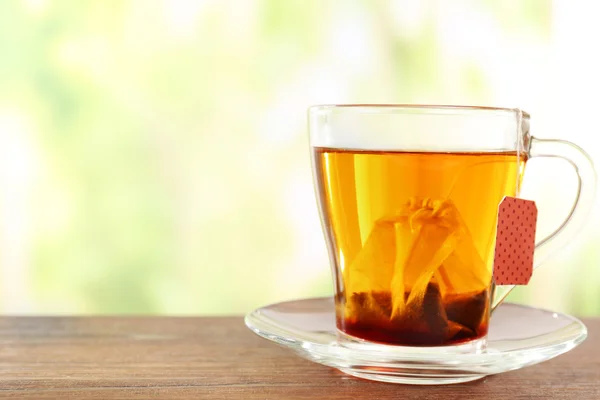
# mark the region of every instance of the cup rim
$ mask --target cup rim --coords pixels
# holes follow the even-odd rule
[[[318,104],[309,107],[309,112],[314,112],[327,110],[332,111],[337,111],[354,110],[360,112],[367,112],[390,113],[402,111],[409,111],[418,112],[426,114],[441,113],[448,114],[457,113],[455,114],[481,113],[481,112],[494,114],[517,113],[521,113],[522,117],[529,119],[530,114],[518,108],[508,108],[502,107],[457,105],[431,104],[404,104],[400,103],[396,104],[392,103],[349,103],[347,104]]]

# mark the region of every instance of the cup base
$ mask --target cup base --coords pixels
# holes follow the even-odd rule
[[[482,379],[485,375],[462,374],[456,371],[451,371],[447,373],[440,371],[433,373],[428,367],[429,363],[415,361],[410,369],[364,366],[352,366],[348,368],[338,368],[342,372],[359,378],[391,383],[418,385],[433,385],[462,383]],[[381,354],[387,357],[396,355],[405,357],[411,355],[425,358],[456,354],[480,354],[486,352],[487,336],[457,345],[437,346],[412,346],[390,345],[367,341],[347,334],[337,329],[338,345],[352,350],[373,355]]]
[[[360,338],[349,335],[341,330],[337,329],[338,344],[343,347],[355,350],[373,352],[381,352],[387,354],[400,354],[404,355],[409,354],[421,354],[425,355],[432,354],[480,354],[486,350],[487,342],[487,335],[483,337],[456,345],[436,346],[408,346],[384,344],[365,340]]]

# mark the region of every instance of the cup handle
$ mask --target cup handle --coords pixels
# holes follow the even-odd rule
[[[536,244],[534,256],[534,270],[550,256],[568,243],[585,224],[592,209],[596,190],[596,173],[590,156],[580,147],[570,142],[562,140],[542,139],[531,137],[530,148],[528,153],[529,157],[548,157],[565,159],[574,168],[578,179],[577,194],[573,205],[567,217],[556,230]],[[495,287],[492,303],[492,311],[500,304],[515,285],[500,285]]]

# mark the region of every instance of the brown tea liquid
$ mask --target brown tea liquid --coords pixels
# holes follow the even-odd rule
[[[498,204],[504,196],[514,196],[520,184],[519,178],[525,159],[518,159],[516,152],[496,153],[421,153],[368,151],[316,148],[314,153],[320,205],[328,241],[334,255],[337,327],[346,334],[363,339],[388,344],[415,346],[434,346],[457,344],[486,336],[489,316],[493,252]]]

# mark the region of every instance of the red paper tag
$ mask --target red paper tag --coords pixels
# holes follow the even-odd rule
[[[526,285],[530,280],[533,269],[533,258],[535,247],[535,239],[537,216],[537,210],[535,202],[506,196],[499,204],[495,253],[493,271],[493,277],[496,284],[503,285]]]

